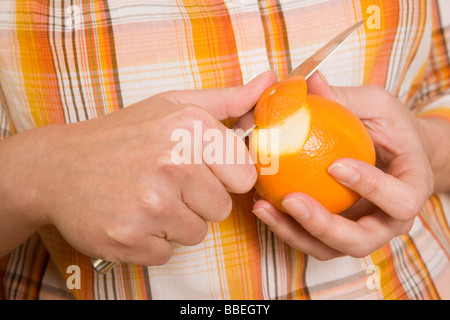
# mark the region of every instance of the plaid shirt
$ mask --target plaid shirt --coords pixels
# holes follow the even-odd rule
[[[364,18],[367,22],[320,68],[331,84],[354,86],[377,84],[386,88],[417,114],[450,119],[450,1],[363,0],[359,1],[293,0],[180,0],[156,1],[134,0],[62,1],[50,0],[2,0],[0,7],[0,137],[5,138],[19,132],[50,124],[73,123],[111,113],[157,93],[170,90],[239,86],[271,67],[280,79],[339,31]],[[395,238],[380,249],[361,259],[344,257],[322,262],[293,249],[277,238],[251,211],[253,202],[251,193],[232,196],[235,206],[226,221],[211,224],[204,242],[192,247],[176,246],[171,260],[165,265],[152,267],[121,264],[105,275],[96,274],[91,267],[89,259],[69,246],[54,227],[44,227],[8,256],[0,259],[0,299],[347,299],[429,299],[450,298],[450,232],[449,228],[450,194],[432,195],[409,233]],[[66,280],[71,274],[66,269],[72,265],[80,266],[81,288],[67,289]],[[376,273],[380,286],[373,286],[369,280]]]

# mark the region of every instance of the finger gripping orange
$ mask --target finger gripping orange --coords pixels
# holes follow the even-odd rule
[[[257,155],[255,161],[258,174],[258,180],[255,187],[260,196],[271,203],[281,211],[285,211],[281,204],[284,197],[288,194],[294,192],[300,192],[305,193],[313,197],[332,213],[339,213],[348,208],[360,198],[358,194],[339,183],[328,173],[327,168],[336,160],[343,157],[358,159],[374,165],[375,161],[375,149],[369,133],[359,118],[346,108],[335,102],[320,96],[308,95],[306,82],[303,78],[292,77],[277,84],[268,89],[261,97],[254,111],[255,123],[258,127],[251,136],[250,142]],[[263,144],[258,138],[259,130],[274,129],[279,130],[278,152],[268,151],[270,147]],[[273,174],[265,175],[261,174],[261,169],[268,165],[266,161],[260,161],[263,153],[278,157],[279,164],[278,171]]]

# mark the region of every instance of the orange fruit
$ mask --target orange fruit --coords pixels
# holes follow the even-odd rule
[[[254,111],[254,117],[257,127],[253,132],[250,138],[250,146],[258,173],[258,179],[255,188],[262,198],[268,201],[281,211],[285,211],[281,203],[286,195],[293,192],[302,192],[314,198],[332,213],[339,213],[348,208],[360,198],[359,194],[338,183],[327,171],[328,167],[336,160],[343,157],[358,159],[374,165],[375,161],[375,151],[373,142],[366,128],[357,116],[341,105],[329,99],[323,97],[307,94],[307,85],[305,79],[301,77],[290,77],[274,85],[266,90],[259,100]],[[266,174],[262,171],[274,165],[274,161],[278,161],[278,170]],[[264,140],[262,130],[267,130]],[[271,135],[277,131],[277,136]]]

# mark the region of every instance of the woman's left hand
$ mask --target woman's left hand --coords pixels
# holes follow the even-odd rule
[[[415,219],[434,189],[434,178],[428,157],[426,134],[421,121],[397,99],[386,90],[378,86],[352,87],[330,87],[318,72],[308,79],[308,93],[324,96],[340,103],[356,114],[366,126],[374,142],[377,155],[377,167],[358,160],[346,158],[336,160],[327,170],[337,181],[360,194],[362,198],[353,206],[341,214],[332,214],[310,196],[302,193],[291,193],[284,198],[283,205],[288,214],[280,212],[265,200],[259,200],[254,205],[254,212],[279,238],[298,250],[321,260],[327,260],[340,256],[364,257],[381,247],[395,237],[410,231]]]

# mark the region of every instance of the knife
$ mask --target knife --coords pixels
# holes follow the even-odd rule
[[[356,30],[365,22],[361,20],[340,33],[303,62],[286,77],[297,76],[302,76],[307,80],[330,55],[336,51],[353,33]],[[251,111],[239,119],[233,127],[245,130],[241,138],[244,139],[256,128],[253,118],[253,111]],[[114,267],[118,262],[111,262],[96,258],[90,258],[92,266],[98,273],[103,274]]]
[[[346,29],[336,36],[303,62],[286,77],[287,78],[294,76],[301,76],[307,79],[319,68],[322,63],[338,49],[353,33],[356,30],[365,22],[361,20]],[[254,123],[253,114],[253,109],[250,112],[240,118],[233,126],[233,128],[240,128],[245,132],[239,138],[244,139],[257,127]]]

